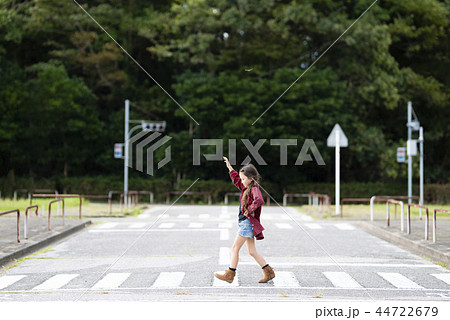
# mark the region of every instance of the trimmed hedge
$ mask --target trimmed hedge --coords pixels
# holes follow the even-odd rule
[[[105,176],[89,177],[54,177],[50,179],[35,180],[28,178],[16,178],[6,177],[0,178],[0,188],[3,198],[13,196],[14,189],[55,189],[62,193],[74,193],[90,195],[105,195],[111,190],[123,190],[123,177]],[[370,183],[352,182],[350,183],[341,183],[341,198],[368,198],[374,195],[407,195],[407,185],[403,183]],[[262,181],[261,184],[263,196],[266,191],[280,204],[284,193],[308,193],[312,191],[317,193],[328,194],[334,203],[334,183],[300,183],[284,186],[267,181]],[[165,202],[167,191],[184,191],[196,180],[181,180],[179,184],[166,180],[154,178],[129,178],[129,190],[146,190],[154,192],[155,202]],[[239,192],[228,178],[221,180],[198,180],[188,191],[210,191],[214,203],[222,203],[226,192]],[[446,204],[450,203],[450,184],[427,184],[424,191],[425,203]],[[204,203],[204,196],[190,196],[181,198],[178,203]],[[419,190],[417,183],[413,188],[413,194],[418,196]],[[302,202],[298,198],[295,202]],[[173,201],[176,196],[172,196]]]

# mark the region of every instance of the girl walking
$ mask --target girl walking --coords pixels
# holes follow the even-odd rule
[[[234,279],[239,258],[239,252],[245,241],[249,253],[262,268],[264,276],[258,283],[265,283],[274,278],[275,274],[272,268],[266,262],[262,255],[257,252],[255,245],[255,237],[259,240],[264,238],[262,234],[263,229],[260,223],[261,206],[265,203],[264,202],[258,183],[261,178],[256,168],[251,164],[246,165],[240,169],[239,173],[233,169],[226,157],[223,158],[229,171],[230,178],[237,188],[241,191],[239,213],[239,230],[231,250],[231,260],[229,269],[223,274],[214,273],[218,279],[231,283]]]

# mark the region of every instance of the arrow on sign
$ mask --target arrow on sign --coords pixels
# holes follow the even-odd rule
[[[339,131],[339,146],[342,147],[348,147],[348,140],[342,129],[338,123],[336,123],[330,134],[327,139],[327,146],[330,147],[336,147],[336,136]]]

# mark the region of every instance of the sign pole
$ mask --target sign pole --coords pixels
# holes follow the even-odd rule
[[[336,123],[327,139],[327,147],[335,147],[335,201],[336,215],[340,215],[340,147],[348,147],[348,140],[341,127]]]
[[[340,133],[339,129],[337,129],[336,136],[335,158],[336,159],[335,178],[335,201],[336,215],[340,215]]]
[[[412,156],[410,152],[408,155],[408,203],[411,204],[412,202],[412,198],[411,200],[412,194]],[[412,104],[410,100],[408,103],[407,113],[408,121],[407,126],[408,124],[408,141],[410,141],[412,136],[412,129],[411,125],[412,119]]]
[[[125,209],[127,207],[128,189],[128,165],[127,167],[129,156],[129,150],[128,146],[129,136],[128,138],[129,130],[129,102],[130,102],[127,98],[125,101],[125,131],[124,140],[125,138],[124,144],[125,148],[124,167],[124,205]]]

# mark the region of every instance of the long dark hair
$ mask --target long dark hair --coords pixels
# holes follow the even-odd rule
[[[260,182],[261,178],[261,177],[257,170],[255,166],[251,164],[247,164],[241,168],[239,172],[241,172],[247,177],[252,180],[252,181],[245,191],[243,195],[242,202],[242,207],[245,211],[247,207],[248,197],[250,191],[256,184]]]

